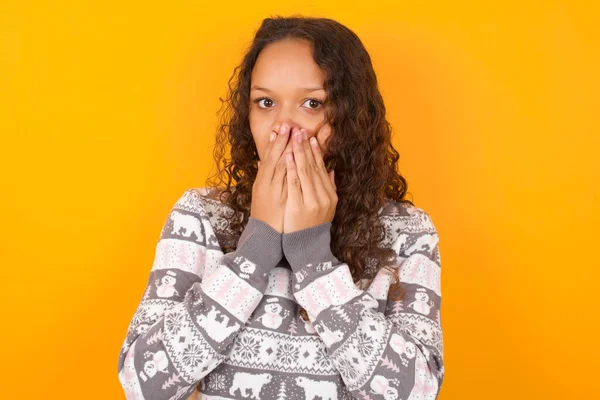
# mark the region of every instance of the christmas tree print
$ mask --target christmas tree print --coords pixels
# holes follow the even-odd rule
[[[276,400],[283,400],[287,399],[286,391],[286,387],[285,382],[282,382]]]
[[[343,306],[334,306],[336,307],[332,307],[332,309],[340,318],[349,323],[351,322],[351,320],[344,310]]]
[[[159,329],[157,332],[147,339],[146,343],[149,345],[151,345],[157,343],[158,341],[163,339],[164,335],[163,336],[163,331]]]
[[[383,366],[395,372],[400,372],[400,370],[398,366],[391,360],[386,356],[385,355],[382,361],[382,366]]]
[[[393,217],[397,217],[400,216],[400,208],[397,206],[392,206],[389,211],[389,216]]]
[[[397,315],[404,311],[403,304],[403,302],[401,301],[394,301],[393,304],[391,314],[393,315]]]
[[[167,380],[162,386],[161,388],[164,390],[168,389],[169,388],[175,384],[181,382],[177,373],[173,373],[173,375],[169,378]]]
[[[295,317],[291,319],[291,321],[290,325],[288,329],[288,332],[293,335],[297,333],[297,317]]]

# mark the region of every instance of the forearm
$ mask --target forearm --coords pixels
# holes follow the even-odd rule
[[[328,354],[348,387],[355,396],[390,399],[407,397],[414,392],[438,393],[443,377],[443,363],[441,347],[441,328],[433,319],[420,315],[402,316],[414,320],[412,324],[402,325],[394,323],[399,319],[390,317],[378,311],[379,303],[371,294],[356,287],[347,264],[341,262],[331,254],[330,245],[330,223],[283,235],[284,253],[294,271],[294,294],[299,304],[307,310],[308,315],[328,350]],[[415,284],[407,284],[408,292],[427,291],[432,301],[428,315],[437,315],[442,298],[434,291]],[[439,346],[433,341],[433,337],[439,337]],[[418,253],[415,257],[426,257]]]
[[[128,398],[149,399],[168,399],[176,393],[191,392],[197,383],[225,359],[233,341],[260,301],[267,287],[268,273],[282,259],[281,234],[260,221],[251,219],[239,240],[236,251],[221,256],[219,267],[209,276],[203,277],[202,281],[193,283],[185,293],[183,301],[177,302],[156,298],[156,292],[150,287],[147,291],[148,296],[141,304],[131,325],[119,362],[119,378]],[[144,323],[149,327],[141,334],[137,334],[134,328]],[[162,307],[156,312],[149,312],[154,307]],[[179,291],[184,292],[183,286],[179,286]]]

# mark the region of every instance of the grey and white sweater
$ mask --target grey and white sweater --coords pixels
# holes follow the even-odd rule
[[[444,377],[443,344],[440,314],[441,299],[439,237],[430,216],[420,208],[388,200],[378,213],[386,228],[386,236],[380,245],[394,249],[398,257],[396,272],[404,290],[402,301],[387,300],[392,275],[382,268],[366,291],[354,283],[348,266],[333,255],[330,248],[330,222],[299,231],[281,234],[267,224],[251,217],[233,252],[224,253],[222,247],[231,238],[223,215],[234,212],[210,196],[207,188],[192,188],[185,191],[173,207],[162,229],[146,289],[128,327],[118,360],[118,377],[127,399],[168,400],[195,398],[215,400],[230,399],[337,399],[392,400],[437,399]],[[307,311],[310,322],[305,322],[299,314],[300,306]]]

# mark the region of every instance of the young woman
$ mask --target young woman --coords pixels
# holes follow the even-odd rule
[[[399,154],[391,145],[391,130],[370,58],[356,34],[332,19],[299,17],[265,18],[240,66],[234,71],[214,153],[218,168],[216,181],[209,179],[205,187],[187,189],[174,205],[163,227],[146,290],[129,325],[118,361],[119,379],[128,399],[185,399],[192,395],[205,399],[424,399],[437,399],[444,378],[438,233],[429,215],[406,198],[406,180],[396,172]],[[231,158],[225,158],[225,147],[230,147]]]

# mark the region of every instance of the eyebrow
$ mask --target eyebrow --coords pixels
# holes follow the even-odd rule
[[[261,87],[256,86],[252,86],[251,90],[258,90],[271,93],[272,91],[269,89]],[[324,88],[320,87],[317,87],[313,88],[304,88],[302,89],[308,92],[316,91],[320,90],[324,90]]]

